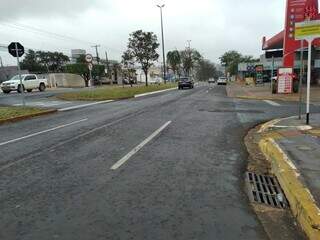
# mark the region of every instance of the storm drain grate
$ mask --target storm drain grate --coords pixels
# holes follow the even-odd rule
[[[252,202],[263,204],[278,208],[287,208],[288,204],[284,194],[276,178],[273,176],[260,175],[252,172],[246,172],[246,182],[248,190],[249,197]]]

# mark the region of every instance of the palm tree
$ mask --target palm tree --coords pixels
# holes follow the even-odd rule
[[[173,71],[175,75],[175,78],[178,74],[178,73],[181,63],[181,59],[180,52],[177,50],[173,50],[175,51],[169,51],[167,54],[167,62],[169,66],[170,66]]]

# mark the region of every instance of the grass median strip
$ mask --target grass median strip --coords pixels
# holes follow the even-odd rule
[[[26,118],[42,114],[48,112],[48,111],[49,110],[45,109],[30,107],[8,107],[0,106],[0,123],[3,122],[17,119],[18,118]]]
[[[153,92],[173,88],[178,86],[176,84],[168,83],[169,84],[153,85],[149,85],[148,87],[144,86],[128,87],[109,87],[87,90],[78,92],[70,93],[66,93],[58,95],[57,98],[64,100],[73,101],[95,101],[112,100],[132,98],[136,95],[140,94]]]

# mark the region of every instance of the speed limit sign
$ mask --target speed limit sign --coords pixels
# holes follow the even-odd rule
[[[93,60],[93,56],[91,54],[87,54],[85,57],[85,59],[87,63],[91,63]]]

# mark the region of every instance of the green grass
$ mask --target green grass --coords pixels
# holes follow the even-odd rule
[[[168,83],[166,84],[156,85],[142,86],[130,87],[126,86],[125,88],[119,87],[111,87],[101,88],[90,90],[81,91],[73,93],[66,93],[58,95],[57,98],[64,100],[73,101],[96,101],[111,100],[124,99],[131,98],[138,94],[140,94],[157,91],[177,87],[177,84]]]
[[[0,107],[0,121],[7,120],[18,117],[26,117],[35,114],[41,113],[47,111],[47,110],[37,108],[27,107]]]

